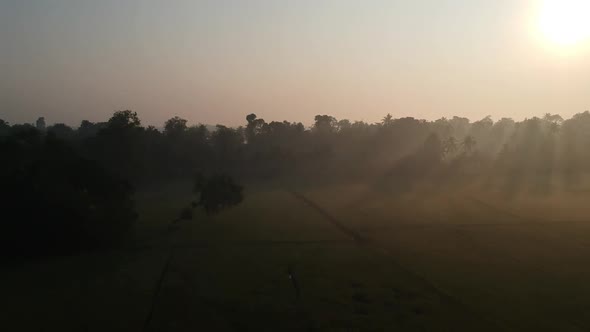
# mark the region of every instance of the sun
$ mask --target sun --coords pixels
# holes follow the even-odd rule
[[[545,0],[542,1],[538,19],[538,28],[544,39],[549,42],[560,47],[571,47],[590,41],[590,0]]]

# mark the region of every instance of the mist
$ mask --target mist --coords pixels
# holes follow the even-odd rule
[[[243,0],[0,0],[0,276],[0,331],[470,331],[590,331],[590,267],[590,105],[590,25],[588,0],[410,0],[301,0],[295,1]]]

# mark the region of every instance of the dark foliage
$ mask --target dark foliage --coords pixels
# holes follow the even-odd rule
[[[561,176],[567,187],[575,187],[581,174],[590,170],[590,156],[585,148],[590,113],[584,112],[566,120],[557,115],[547,115],[518,122],[505,118],[495,122],[489,116],[474,122],[462,117],[444,118],[430,122],[409,117],[396,119],[388,113],[380,123],[371,124],[360,121],[339,120],[329,115],[317,115],[312,126],[307,129],[300,123],[272,121],[268,122],[254,114],[246,116],[245,127],[232,128],[220,125],[211,130],[205,125],[189,126],[185,119],[174,117],[165,122],[163,132],[153,127],[142,127],[138,114],[131,111],[117,111],[108,121],[101,123],[82,122],[79,128],[74,129],[62,124],[48,126],[46,132],[69,142],[79,154],[102,165],[110,171],[136,184],[191,177],[194,168],[209,174],[218,172],[249,179],[297,178],[304,177],[310,180],[334,180],[373,177],[386,175],[396,183],[381,183],[391,186],[433,174],[455,177],[478,173],[489,173],[489,165],[495,165],[492,176],[510,176],[514,174],[541,173]],[[13,125],[0,121],[0,136],[26,137],[46,134],[29,124]],[[38,127],[42,128],[46,119],[39,119]]]
[[[58,123],[51,126],[47,127],[47,132],[62,140],[70,140],[74,138],[75,133],[74,129],[62,123]]]
[[[222,210],[240,204],[243,199],[243,187],[235,183],[231,177],[227,175],[214,175],[204,180],[201,178],[197,177],[196,181],[198,182],[203,181],[201,185],[195,185],[195,192],[200,196],[198,205],[203,207],[203,208],[207,214],[214,214],[218,213]]]
[[[0,149],[3,161],[0,165],[0,181],[2,185],[2,196],[0,200],[0,209],[2,213],[0,243],[3,255],[16,256],[33,256],[72,251],[95,246],[113,241],[128,232],[136,216],[132,197],[133,189],[129,184],[110,173],[95,162],[82,158],[69,146],[50,133],[44,138],[37,132],[31,131],[0,139]]]
[[[339,120],[329,115],[317,115],[310,129],[299,123],[275,121],[267,122],[253,114],[246,116],[245,127],[231,128],[219,124],[214,128],[201,125],[189,126],[184,118],[175,117],[165,122],[163,132],[152,126],[143,127],[136,111],[117,111],[107,122],[95,123],[83,120],[78,129],[62,124],[47,125],[43,117],[34,124],[11,124],[0,119],[0,151],[3,161],[0,165],[2,224],[1,244],[5,253],[36,253],[86,247],[110,241],[125,233],[135,218],[131,187],[126,181],[138,185],[157,183],[194,176],[194,169],[200,170],[193,185],[198,198],[191,207],[201,206],[210,215],[242,202],[243,190],[232,178],[246,178],[252,180],[279,179],[289,181],[334,181],[362,179],[388,190],[409,190],[420,181],[434,185],[462,183],[477,179],[492,183],[507,183],[502,189],[511,193],[531,189],[540,193],[550,191],[556,178],[566,190],[582,190],[580,181],[590,170],[590,112],[578,113],[568,120],[551,114],[518,122],[505,118],[495,122],[489,117],[473,122],[461,117],[445,118],[430,122],[409,117],[397,119],[388,114],[378,123],[371,124],[360,121]],[[182,218],[193,217],[185,211]],[[224,174],[207,177],[201,174]]]

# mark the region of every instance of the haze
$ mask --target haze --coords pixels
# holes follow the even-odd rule
[[[536,24],[540,1],[427,0],[405,1],[317,1],[241,1],[69,0],[1,0],[0,5],[1,74],[0,79],[0,115],[10,122],[32,122],[39,116],[45,116],[49,122],[79,123],[82,119],[97,121],[108,117],[114,110],[129,109],[139,112],[145,124],[160,125],[173,114],[197,123],[240,125],[245,123],[244,115],[253,112],[266,119],[298,121],[310,124],[314,115],[327,113],[336,117],[373,122],[390,113],[395,117],[409,116],[432,119],[453,115],[479,119],[488,115],[518,119],[556,112],[565,117],[589,109],[590,74],[590,54],[586,39],[566,49],[540,36]]]

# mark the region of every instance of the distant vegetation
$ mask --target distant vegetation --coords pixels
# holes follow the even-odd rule
[[[380,122],[371,124],[360,121],[338,120],[330,115],[318,115],[310,129],[299,123],[266,121],[252,114],[246,116],[244,126],[235,128],[218,125],[214,131],[203,125],[189,126],[186,120],[176,117],[165,122],[163,130],[143,126],[136,112],[118,110],[107,122],[95,123],[83,120],[77,129],[63,124],[48,125],[43,117],[34,124],[10,124],[0,119],[0,137],[2,198],[0,202],[3,213],[2,246],[23,254],[39,252],[47,248],[62,249],[86,247],[111,241],[129,231],[136,217],[133,199],[133,187],[192,177],[199,170],[194,189],[198,197],[193,207],[201,206],[209,214],[242,201],[242,187],[234,181],[256,181],[281,178],[335,181],[350,180],[355,178],[374,179],[383,190],[407,190],[419,181],[449,185],[477,180],[501,185],[499,189],[511,195],[523,190],[541,193],[553,191],[556,177],[564,189],[577,190],[578,179],[590,170],[590,112],[579,113],[567,120],[551,114],[518,122],[506,117],[495,122],[489,117],[474,122],[458,117],[428,121],[409,118],[395,119],[389,114]]]

